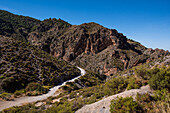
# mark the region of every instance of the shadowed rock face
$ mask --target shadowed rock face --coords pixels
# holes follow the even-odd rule
[[[5,15],[9,15],[13,18],[18,18],[15,20],[9,20],[9,16],[8,17],[4,16],[3,11],[0,11],[0,22],[3,22],[3,26],[0,29],[0,35],[3,35],[15,38],[20,40],[27,41],[41,49],[55,56],[55,57],[63,59],[77,66],[84,67],[82,68],[102,73],[109,75],[125,69],[130,68],[139,64],[151,61],[162,56],[169,54],[169,52],[167,51],[156,49],[157,50],[148,49],[139,43],[132,40],[127,39],[122,33],[118,33],[118,31],[114,29],[109,29],[95,23],[86,23],[79,25],[72,25],[60,19],[48,19],[41,21],[27,17],[17,16],[18,15],[13,15],[5,11]],[[11,29],[3,29],[4,25]],[[27,21],[23,21],[26,17]],[[20,21],[15,21],[19,18]],[[18,24],[23,25],[18,27]]]

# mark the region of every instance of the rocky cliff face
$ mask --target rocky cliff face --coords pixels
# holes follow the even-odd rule
[[[122,33],[118,33],[115,29],[108,29],[95,23],[85,23],[85,24],[74,26],[69,27],[65,33],[58,37],[52,39],[52,41],[47,40],[45,40],[50,42],[48,46],[44,47],[44,45],[41,41],[41,46],[39,46],[41,49],[46,50],[43,47],[47,49],[48,48],[47,52],[49,52],[56,57],[61,58],[75,65],[77,65],[85,68],[86,69],[91,70],[109,75],[137,65],[141,63],[152,61],[152,60],[168,54],[170,52],[167,52],[163,50],[155,49],[157,50],[149,49],[134,41],[127,39]]]
[[[95,23],[87,23],[79,25],[72,25],[60,19],[49,19],[42,21],[31,19],[27,19],[30,21],[26,21],[26,27],[24,23],[21,27],[17,28],[14,20],[11,22],[4,19],[2,14],[1,18],[6,25],[11,29],[9,36],[17,39],[19,37],[29,42],[33,45],[35,45],[39,48],[55,56],[55,57],[63,59],[77,66],[83,67],[83,68],[101,73],[108,75],[113,74],[119,71],[138,65],[138,64],[152,61],[152,60],[168,54],[170,53],[167,51],[156,49],[157,50],[149,49],[145,47],[139,43],[132,40],[127,39],[122,33],[118,33],[118,31],[114,29],[109,29]],[[14,27],[20,30],[13,30]],[[14,16],[17,18],[21,18],[16,15]],[[5,34],[0,32],[1,35],[7,35]],[[3,30],[0,29],[0,31],[5,31]],[[32,24],[28,24],[28,22],[31,23]],[[24,18],[26,17],[21,17]]]

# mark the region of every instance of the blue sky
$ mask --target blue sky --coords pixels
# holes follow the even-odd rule
[[[72,24],[76,24],[76,25],[89,22],[95,22],[109,28],[116,29],[125,35],[129,38],[137,41],[149,48],[158,48],[168,50],[170,51],[170,0],[0,0],[0,9],[3,9],[19,15],[30,16],[41,20],[49,18],[60,18]]]

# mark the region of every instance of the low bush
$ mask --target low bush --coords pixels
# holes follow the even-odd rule
[[[21,94],[25,94],[25,90],[23,89],[21,90],[16,90],[14,93],[14,97],[17,97],[23,95]]]
[[[140,65],[136,67],[135,70],[135,74],[140,78],[145,79],[143,80],[147,80],[151,77],[149,76],[148,75],[147,70],[148,70],[146,65]]]
[[[150,70],[150,73],[151,77],[149,81],[149,83],[150,87],[154,89],[155,90],[159,90],[166,89],[170,91],[170,82],[169,84],[170,78],[170,66],[168,67],[163,67],[159,69],[155,68],[157,69],[154,69]]]
[[[26,93],[26,95],[32,96],[41,94],[46,93],[48,92],[49,88],[43,87],[41,84],[37,83],[29,83],[25,89]]]
[[[170,106],[169,108],[170,104],[169,102],[170,100],[170,93],[165,89],[161,90],[159,90],[155,91],[154,95],[152,96],[148,94],[142,94],[144,95],[138,94],[137,93],[136,100],[139,104],[140,104],[144,111],[144,112],[149,113],[169,113],[170,111]]]
[[[8,100],[11,96],[11,94],[9,93],[3,92],[5,93],[0,94],[0,98],[4,100]]]
[[[127,90],[134,89],[138,89],[142,86],[142,82],[139,80],[135,80],[137,79],[130,77],[132,78],[128,79],[128,83]]]
[[[16,106],[9,108],[3,110],[2,113],[22,113],[20,112],[25,113],[38,113],[41,111],[36,108],[38,107],[36,107],[32,104],[26,104],[28,105],[20,106]]]
[[[132,97],[128,97],[124,98],[121,97],[115,100],[113,100],[111,101],[110,110],[111,113],[143,113],[143,111],[139,104],[138,103],[134,101]]]

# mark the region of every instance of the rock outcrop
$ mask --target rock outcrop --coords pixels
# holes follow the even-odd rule
[[[123,98],[132,96],[135,100],[135,98],[138,92],[138,94],[143,94],[148,93],[152,94],[152,90],[150,89],[148,85],[146,86],[141,87],[141,89],[132,89],[128,91],[125,91],[121,93],[114,95],[110,96],[99,101],[88,105],[83,106],[83,107],[75,112],[76,113],[110,113],[109,109],[110,111],[110,108],[111,100],[116,99],[118,97],[123,97]]]
[[[0,23],[4,23],[0,25],[0,35],[3,35],[15,38],[16,39],[26,41],[51,54],[58,58],[64,59],[64,60],[69,62],[77,66],[84,67],[82,68],[94,71],[104,74],[109,75],[125,69],[130,68],[139,64],[152,61],[152,60],[168,54],[170,53],[167,51],[157,49],[153,50],[154,49],[149,49],[145,47],[139,43],[132,40],[126,38],[122,33],[118,33],[118,31],[114,29],[109,29],[102,26],[93,22],[89,23],[85,23],[80,25],[72,25],[60,19],[47,19],[42,21],[27,17],[14,15],[8,12],[0,11]],[[11,16],[5,16],[9,14]]]

